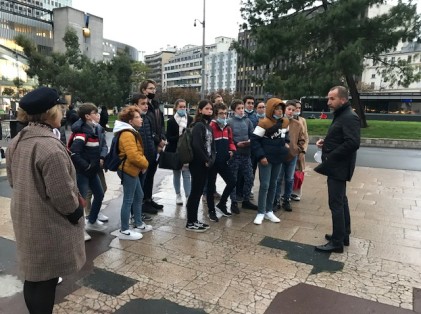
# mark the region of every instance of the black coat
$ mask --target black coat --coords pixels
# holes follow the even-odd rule
[[[216,157],[215,146],[212,129],[209,124],[204,120],[200,120],[192,124],[192,144],[191,142],[194,157],[192,163],[203,165],[208,162],[208,167],[211,167],[214,163]],[[207,136],[207,131],[211,136],[211,153],[210,156],[206,148]]]
[[[167,146],[165,150],[168,152],[174,152],[176,151],[179,137],[179,126],[175,120],[173,116],[172,118],[171,117],[167,122],[167,128],[166,137],[168,142]],[[193,120],[191,116],[187,116],[187,127],[191,126],[192,120]]]
[[[154,142],[152,127],[152,123],[149,116],[145,115],[142,115],[143,120],[143,124],[141,128],[140,127],[139,132],[142,138],[144,153],[149,163],[151,163],[155,162],[157,153],[156,146]]]
[[[154,141],[156,146],[162,141],[160,140],[165,140],[165,124],[163,112],[159,109],[159,103],[154,100],[150,100],[152,101],[148,104],[148,108],[147,115],[150,118],[153,135]],[[156,114],[158,111],[158,119],[156,115]]]
[[[352,177],[355,168],[357,151],[360,145],[360,120],[356,113],[352,109],[349,103],[344,105],[335,111],[333,121],[329,128],[323,144],[322,153],[322,164],[318,165],[314,170],[322,174],[337,180],[350,181]]]

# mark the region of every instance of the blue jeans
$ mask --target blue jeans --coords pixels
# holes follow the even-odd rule
[[[129,223],[131,212],[132,208],[135,222],[135,226],[141,226],[142,224],[141,216],[142,212],[142,204],[144,195],[139,177],[139,176],[134,177],[118,170],[118,175],[123,181],[123,200],[121,210],[121,231],[129,230]]]
[[[280,199],[281,193],[281,188],[283,179],[285,178],[284,194],[283,195],[284,199],[290,199],[293,188],[294,180],[294,176],[297,160],[297,156],[295,156],[292,160],[283,162],[281,165],[282,165],[280,173],[278,177],[275,194],[275,198],[277,201]]]
[[[273,211],[273,205],[275,194],[276,182],[280,172],[281,168],[281,164],[274,164],[268,163],[268,165],[264,166],[260,162],[258,163],[259,173],[259,177],[260,183],[258,201],[258,213],[262,214]]]
[[[191,190],[191,176],[189,168],[185,169],[183,165],[183,168],[179,170],[173,170],[173,183],[176,194],[180,194],[180,186],[181,174],[183,178],[183,185],[186,198],[188,198],[190,194]]]
[[[89,189],[91,190],[94,198],[92,203],[90,212],[88,218],[89,223],[95,223],[97,219],[99,211],[100,211],[102,203],[104,196],[104,194],[100,179],[99,180],[98,174],[92,177],[88,177],[82,174],[77,174],[77,185],[82,197],[86,199]]]

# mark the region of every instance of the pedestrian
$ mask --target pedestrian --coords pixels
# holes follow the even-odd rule
[[[65,103],[54,89],[42,87],[28,93],[20,100],[19,117],[23,122],[28,124],[10,143],[6,152],[7,166],[7,176],[12,190],[11,215],[16,241],[16,248],[20,274],[24,280],[23,291],[25,302],[30,314],[41,313],[52,314],[54,305],[56,287],[60,276],[73,274],[82,268],[86,259],[85,255],[84,232],[83,207],[79,202],[75,168],[65,147],[59,139],[59,134],[55,129],[59,128],[62,117],[62,112],[60,104]]]
[[[113,129],[115,135],[121,132],[118,144],[119,150],[119,155],[121,159],[125,158],[119,167],[118,174],[122,181],[123,189],[123,200],[121,208],[121,225],[119,235],[119,239],[126,240],[137,240],[143,237],[142,233],[147,232],[152,230],[152,226],[145,224],[142,220],[142,209],[143,191],[139,176],[139,172],[145,172],[149,164],[143,152],[143,145],[141,136],[138,131],[142,124],[142,120],[140,110],[137,106],[128,106],[121,111]],[[130,230],[129,225],[132,208],[134,219],[134,229]]]
[[[173,109],[175,113],[172,118],[169,119],[167,123],[167,131],[166,136],[168,143],[165,149],[167,153],[168,152],[176,152],[178,143],[179,137],[184,131],[192,122],[192,117],[187,114],[186,108],[187,108],[185,99],[177,99],[174,105],[174,109]],[[184,191],[186,199],[190,196],[191,188],[191,176],[188,164],[184,164],[181,169],[177,170],[173,170],[173,184],[176,194],[176,205],[183,205],[183,201],[181,193],[180,185],[181,181],[181,176],[183,177],[183,181]]]
[[[209,171],[207,185],[207,198],[208,214],[211,221],[218,222],[219,220],[216,214],[214,197],[217,175],[218,173],[227,184],[216,207],[222,216],[229,217],[233,214],[227,211],[227,201],[230,194],[235,188],[235,180],[229,167],[228,162],[233,156],[236,149],[233,139],[232,129],[227,124],[227,107],[223,104],[218,104],[214,106],[215,115],[215,119],[211,121],[210,126],[211,126],[215,143],[215,161],[213,166],[209,167]]]
[[[357,152],[360,145],[360,119],[353,110],[349,102],[349,96],[347,88],[342,86],[336,86],[331,88],[328,94],[328,106],[333,112],[333,120],[324,139],[319,139],[316,143],[317,147],[322,149],[322,163],[317,166],[314,170],[323,175],[327,176],[327,180],[329,207],[331,211],[332,217],[333,230],[332,234],[326,234],[325,237],[328,243],[316,247],[317,251],[329,253],[331,252],[342,253],[344,245],[349,246],[349,236],[351,232],[351,225],[348,201],[346,194],[346,182],[351,180],[355,168]]]
[[[88,231],[104,231],[106,227],[103,222],[99,221],[98,217],[102,204],[104,193],[98,173],[103,165],[104,158],[101,158],[101,149],[100,144],[101,134],[96,134],[96,126],[99,119],[99,115],[97,107],[92,103],[85,103],[80,106],[78,113],[81,120],[72,125],[73,141],[69,145],[71,153],[71,157],[77,172],[77,184],[82,197],[86,199],[89,190],[92,190],[93,198],[91,209],[87,219],[85,229]],[[90,237],[88,234],[85,236],[87,241]]]
[[[100,118],[99,123],[104,130],[107,130],[107,125],[109,121],[109,116],[107,108],[105,105],[102,105],[101,108]]]
[[[273,214],[273,203],[275,196],[276,182],[280,172],[282,162],[288,157],[288,138],[287,131],[289,123],[288,119],[283,117],[285,107],[285,103],[279,98],[272,98],[267,101],[266,108],[266,118],[260,119],[251,139],[252,148],[258,161],[260,188],[259,186],[258,207],[258,212],[254,221],[254,224],[258,225],[262,224],[264,218],[276,223],[280,222],[280,219]]]
[[[210,226],[206,224],[198,221],[198,208],[200,200],[208,175],[209,168],[212,167],[215,160],[215,145],[210,124],[213,114],[213,108],[212,103],[208,100],[201,100],[198,105],[195,117],[192,126],[192,140],[193,160],[189,165],[192,187],[190,195],[187,201],[187,217],[186,230],[197,232],[205,232]]]

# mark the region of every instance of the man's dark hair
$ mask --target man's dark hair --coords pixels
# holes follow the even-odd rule
[[[93,112],[98,113],[98,109],[97,106],[92,103],[84,103],[79,107],[79,111],[78,112],[79,116],[82,120],[82,121],[86,122],[86,120],[85,115],[88,114],[88,115],[92,113]]]
[[[295,107],[296,107],[296,103],[298,102],[294,99],[290,100],[289,99],[286,103],[286,107],[290,106],[291,105]]]
[[[135,105],[137,105],[140,99],[147,99],[147,96],[143,94],[139,93],[134,93],[130,99],[130,104]]]
[[[236,109],[238,105],[243,104],[244,104],[242,100],[240,99],[236,99],[232,100],[232,101],[230,106],[231,110],[235,111],[235,109]]]
[[[348,100],[349,98],[349,93],[347,88],[343,86],[335,86],[331,88],[330,91],[332,91],[336,89],[338,90],[338,97],[340,98],[344,98]]]
[[[227,106],[224,104],[218,104],[214,105],[214,116],[216,116],[219,110],[227,110]]]
[[[139,90],[142,94],[142,90],[147,88],[148,84],[153,84],[156,88],[156,84],[157,85],[155,81],[150,79],[149,79],[142,81],[142,83],[140,85]]]
[[[245,104],[248,99],[253,99],[251,100],[255,101],[255,98],[254,97],[250,95],[247,95],[243,97],[243,103]]]

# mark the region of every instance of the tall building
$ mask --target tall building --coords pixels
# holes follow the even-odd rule
[[[126,44],[107,39],[103,39],[103,60],[106,61],[111,61],[111,59],[115,57],[120,53],[122,53],[127,52],[130,57],[131,60],[138,61],[139,59],[139,54],[138,50],[134,47],[130,46]]]
[[[157,83],[157,87],[158,91],[162,91],[164,89],[163,84],[163,79],[164,65],[168,63],[171,58],[173,57],[176,52],[176,47],[167,47],[167,48],[149,55],[145,55],[144,58],[145,65],[149,67],[150,71],[148,78],[153,80]]]
[[[231,49],[231,45],[235,39],[221,36],[215,39],[215,46],[209,53],[205,60],[205,73],[206,77],[205,86],[205,93],[210,94],[222,90],[232,93],[236,90],[237,55],[237,52],[233,49]]]

